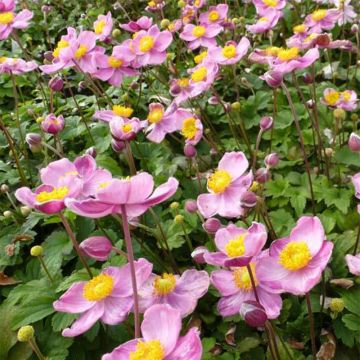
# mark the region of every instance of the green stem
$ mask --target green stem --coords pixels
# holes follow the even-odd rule
[[[38,256],[38,258],[40,262],[40,263],[48,277],[51,282],[53,283],[54,281],[51,275],[50,274],[42,256],[40,256],[42,255]]]
[[[314,321],[313,314],[311,306],[311,302],[309,293],[306,293],[305,295],[308,312],[309,317],[310,329],[310,334],[312,351],[313,359],[316,359],[317,350],[316,349],[316,341],[315,334]]]

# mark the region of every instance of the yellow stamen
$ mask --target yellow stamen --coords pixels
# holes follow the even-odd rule
[[[57,44],[56,48],[54,49],[53,53],[52,53],[55,58],[59,56],[60,52],[60,50],[69,46],[69,42],[65,40],[60,40]]]
[[[299,48],[295,47],[291,47],[293,48],[286,49],[282,49],[278,52],[277,56],[279,60],[283,61],[283,62],[292,60],[296,59],[299,55]]]
[[[145,52],[149,52],[153,47],[155,43],[154,38],[155,37],[148,35],[144,35],[140,40],[139,47],[140,51]]]
[[[324,9],[320,9],[315,11],[311,14],[312,19],[317,22],[319,22],[325,18],[327,14],[327,11]]]
[[[245,267],[240,267],[233,271],[234,282],[238,288],[247,291],[251,291],[253,290],[250,276],[248,269]],[[253,276],[255,286],[259,285],[259,282],[256,276],[255,265],[254,263],[250,263],[251,272]]]
[[[303,24],[298,25],[293,27],[293,32],[296,34],[300,33],[304,33],[306,30],[306,26]]]
[[[3,12],[5,13],[0,13],[0,24],[3,25],[7,25],[13,22],[14,18],[14,13],[10,12]]]
[[[111,182],[108,181],[100,183],[97,187],[97,190],[99,190],[107,187],[110,183]]]
[[[324,99],[327,104],[331,106],[333,106],[339,101],[340,97],[340,93],[337,91],[331,91],[324,95]]]
[[[177,86],[178,84],[181,88],[185,88],[189,86],[189,78],[182,78],[177,80]]]
[[[103,20],[100,21],[99,21],[95,24],[94,25],[94,30],[97,35],[103,34],[102,33],[104,28],[106,24],[107,23]]]
[[[128,133],[132,131],[132,125],[130,124],[125,124],[122,126],[122,130],[124,133]]]
[[[207,71],[206,67],[203,66],[197,69],[191,74],[191,78],[193,82],[199,82],[203,81],[206,77],[207,75]]]
[[[294,242],[294,241],[287,244],[280,253],[279,258],[279,264],[285,268],[291,271],[296,271],[301,269],[308,265],[308,264],[312,258],[308,245],[304,241],[300,242]]]
[[[41,203],[57,200],[63,200],[69,192],[69,188],[65,186],[55,188],[51,191],[44,191],[37,194],[35,198],[36,202]]]
[[[147,118],[150,123],[154,123],[156,124],[160,122],[163,119],[164,111],[162,108],[158,107],[157,107],[151,111],[150,112],[147,117]]]
[[[277,6],[278,2],[278,0],[263,0],[263,3],[269,7],[273,7]]]
[[[109,275],[105,274],[100,274],[89,281],[84,285],[83,292],[83,297],[89,301],[99,301],[107,297],[111,294],[114,287],[114,282],[113,278]]]
[[[261,22],[266,22],[270,20],[266,17],[262,17],[258,20]]]
[[[115,105],[112,107],[112,111],[113,111],[115,115],[122,117],[129,118],[132,114],[134,110],[130,107],[128,107],[120,105]]]
[[[78,49],[77,49],[75,53],[75,57],[76,59],[80,59],[87,53],[88,49],[86,45],[81,44]]]
[[[269,56],[274,56],[274,57],[278,55],[278,54],[281,49],[281,48],[273,46],[269,47],[268,46],[265,50],[266,55]]]
[[[196,134],[197,130],[196,124],[196,120],[194,117],[190,117],[190,118],[185,119],[182,126],[181,133],[185,138],[189,139],[189,140],[194,138]]]
[[[158,295],[162,296],[167,295],[173,291],[176,285],[176,279],[174,275],[172,274],[165,273],[161,276],[157,276],[154,281],[154,290],[156,295]]]
[[[149,1],[148,4],[149,7],[155,7],[156,6],[156,2],[154,1]]]
[[[226,253],[229,257],[236,257],[243,256],[245,252],[245,246],[244,241],[246,237],[246,234],[244,233],[232,239],[225,245],[225,249]]]
[[[345,91],[341,93],[342,97],[345,102],[349,102],[351,99],[351,95],[352,95],[351,91],[345,90],[347,91]]]
[[[151,341],[142,342],[144,341],[139,341],[136,346],[136,350],[129,353],[129,360],[163,360],[165,355],[164,349],[159,340],[149,340]]]
[[[211,11],[208,16],[208,20],[212,22],[213,22],[217,21],[220,17],[220,15],[217,11],[213,10],[215,11]]]
[[[206,28],[204,26],[200,25],[199,26],[195,26],[192,31],[193,36],[197,37],[198,38],[203,37],[206,32]]]
[[[194,57],[194,60],[196,64],[198,64],[202,62],[205,58],[207,55],[207,51],[205,51],[207,50],[203,51],[199,54]]]
[[[237,54],[236,47],[233,45],[226,45],[222,50],[222,55],[227,58],[229,59],[235,57]]]
[[[231,183],[232,179],[231,175],[227,171],[223,170],[217,170],[210,176],[207,182],[207,187],[215,193],[221,193],[225,191]]]
[[[113,56],[110,56],[108,59],[108,63],[110,67],[114,68],[118,68],[122,66],[123,62],[123,61]]]

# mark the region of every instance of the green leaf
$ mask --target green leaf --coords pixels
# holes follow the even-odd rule
[[[247,352],[256,347],[260,344],[260,340],[258,338],[252,337],[246,337],[238,343],[237,347],[237,351],[241,354]]]
[[[351,329],[349,330],[360,332],[360,317],[356,315],[352,314],[347,314],[342,317],[342,320],[348,329]]]
[[[71,314],[67,313],[57,312],[52,318],[51,323],[52,321],[52,326],[54,331],[57,332],[62,330],[69,326],[77,317],[77,315],[75,314]]]
[[[346,308],[347,309],[351,312],[359,316],[360,318],[360,287],[353,287],[353,288],[346,290],[339,290],[339,292],[342,296],[343,301]]]
[[[346,346],[351,347],[354,345],[354,333],[346,327],[340,318],[338,318],[333,321],[333,327],[336,337],[340,339]]]
[[[305,196],[293,194],[292,198],[291,196],[290,198],[290,202],[295,211],[297,216],[298,216],[302,215],[306,205],[306,198]]]

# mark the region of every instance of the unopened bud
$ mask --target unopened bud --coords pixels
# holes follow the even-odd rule
[[[9,189],[8,185],[4,184],[2,184],[0,188],[0,191],[4,193],[10,192],[9,191]]]
[[[44,132],[55,135],[62,131],[63,130],[65,125],[65,121],[62,115],[58,116],[52,113],[49,113],[41,123],[41,127]]]
[[[3,216],[6,218],[11,218],[13,215],[12,211],[8,210],[3,212]]]
[[[26,141],[29,146],[41,146],[42,140],[41,136],[39,134],[33,133],[28,133],[26,136]]]
[[[126,142],[115,140],[116,139],[112,139],[111,144],[112,148],[114,151],[119,153],[120,152],[124,150],[126,146],[125,143]]]
[[[351,32],[355,34],[359,31],[359,28],[357,24],[353,24],[351,27]]]
[[[233,102],[231,105],[231,109],[234,110],[240,110],[241,106],[240,102]]]
[[[36,257],[41,256],[43,253],[43,247],[38,245],[37,246],[33,246],[30,250],[30,252],[31,256]]]
[[[139,85],[137,81],[133,80],[130,84],[129,88],[130,87],[133,91],[134,90],[138,89]]]
[[[186,6],[186,2],[183,0],[179,0],[178,3],[178,7],[181,8],[185,7]]]
[[[279,157],[277,153],[271,153],[266,156],[264,160],[265,165],[270,168],[277,166],[279,162]]]
[[[268,85],[273,88],[277,88],[277,87],[281,86],[281,85],[283,81],[283,75],[281,72],[275,71],[267,71],[262,77],[261,75],[261,79],[265,80],[267,84]]]
[[[179,214],[174,217],[174,222],[178,224],[180,224],[184,222],[184,216]]]
[[[314,109],[315,105],[315,104],[314,100],[311,99],[307,101],[306,104],[309,109]]]
[[[263,327],[265,324],[268,318],[264,308],[261,304],[256,301],[253,301],[250,300],[243,302],[240,309],[240,314],[244,320],[249,326],[254,327]]]
[[[360,151],[360,136],[353,132],[352,132],[349,139],[348,144],[350,150],[355,151]]]
[[[197,151],[194,145],[190,144],[185,144],[184,149],[184,155],[189,158],[192,158],[196,156],[197,155]]]
[[[99,261],[106,261],[108,258],[112,250],[112,244],[108,238],[104,236],[94,236],[88,238],[80,243],[80,248],[87,256]]]
[[[265,168],[259,168],[255,173],[255,177],[256,181],[260,183],[264,183],[270,180],[271,175],[269,170]]]
[[[242,194],[240,199],[241,205],[242,206],[246,208],[253,208],[255,205],[256,207],[257,199],[257,195],[250,191],[247,191]]]
[[[345,120],[346,116],[346,112],[342,109],[340,108],[333,110],[333,114],[335,118],[335,119],[344,120]]]
[[[197,202],[194,200],[186,200],[185,205],[185,210],[190,213],[195,213],[198,209]]]
[[[260,119],[260,129],[264,131],[270,130],[273,126],[273,124],[274,122],[272,117],[270,116],[265,116]]]
[[[193,252],[191,254],[192,259],[197,263],[199,264],[203,264],[206,263],[205,258],[204,260],[204,255],[210,251],[205,247],[203,246],[198,246],[200,247],[195,248]]]
[[[165,29],[170,25],[170,21],[167,19],[163,19],[160,23],[160,27],[163,29]]]
[[[21,206],[20,208],[21,214],[25,217],[27,217],[32,211],[32,209],[30,207],[26,206]]]
[[[96,148],[93,146],[89,148],[85,151],[85,154],[89,155],[94,158],[96,158],[97,154]]]
[[[46,51],[44,54],[44,59],[48,61],[48,62],[52,62],[54,58],[53,53],[50,51]]]
[[[51,78],[48,84],[51,90],[58,92],[62,90],[64,84],[62,78],[60,76],[56,76],[52,78]]]
[[[208,99],[208,103],[211,105],[217,105],[219,104],[219,100],[217,96],[212,96]]]
[[[174,210],[177,210],[179,207],[179,203],[177,202],[173,202],[170,204],[170,208]]]
[[[305,84],[312,84],[314,80],[314,78],[311,74],[307,73],[306,72],[303,76],[303,80]]]
[[[344,303],[343,299],[339,298],[332,298],[329,305],[330,310],[334,312],[338,313],[343,311],[345,306]]]
[[[41,8],[42,12],[47,13],[49,13],[51,10],[51,6],[47,5],[43,5]]]
[[[121,33],[121,30],[119,29],[114,29],[112,32],[112,37],[116,39],[116,38],[120,37]]]
[[[31,340],[34,336],[35,332],[33,327],[30,325],[25,325],[27,326],[23,326],[18,330],[17,337],[18,341],[21,342],[27,342]]]
[[[327,157],[331,157],[332,156],[334,152],[332,148],[326,148],[325,150],[325,154]]]
[[[221,227],[222,226],[220,221],[216,218],[209,218],[202,224],[203,228],[207,233],[211,234],[215,234]]]

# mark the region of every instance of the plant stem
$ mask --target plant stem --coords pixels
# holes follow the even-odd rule
[[[311,343],[312,349],[313,359],[316,359],[316,352],[317,354],[316,346],[315,331],[314,324],[314,320],[311,306],[311,302],[310,298],[309,293],[306,293],[305,295],[307,306],[309,318],[310,326],[310,331]]]
[[[77,241],[75,235],[72,230],[69,223],[66,218],[62,213],[58,214],[62,222],[64,227],[72,242],[74,248],[78,255],[80,260],[84,266],[88,273],[91,279],[93,275],[89,266],[86,261],[81,252],[81,250]]]
[[[52,277],[49,272],[47,267],[42,256],[40,256],[42,255],[38,256],[38,258],[40,262],[40,263],[48,277],[51,282],[53,283],[54,281]]]
[[[249,263],[247,266],[247,271],[248,271],[251,283],[254,293],[255,297],[257,302],[260,303],[258,293],[257,295],[256,285],[253,273],[252,272],[251,266]]]
[[[33,350],[36,354],[39,360],[46,360],[45,356],[42,354],[37,344],[36,343],[35,339],[30,339],[29,342],[30,345]]]
[[[353,255],[355,256],[357,253],[357,251],[360,239],[360,223],[359,221],[358,232],[356,242],[354,248]]]
[[[135,334],[135,338],[140,338],[140,328],[139,307],[138,290],[137,288],[136,275],[134,259],[132,243],[131,238],[125,205],[121,205],[122,226],[123,228],[125,242],[127,250],[129,266],[130,266],[131,278],[133,294],[134,308],[134,312]]]

